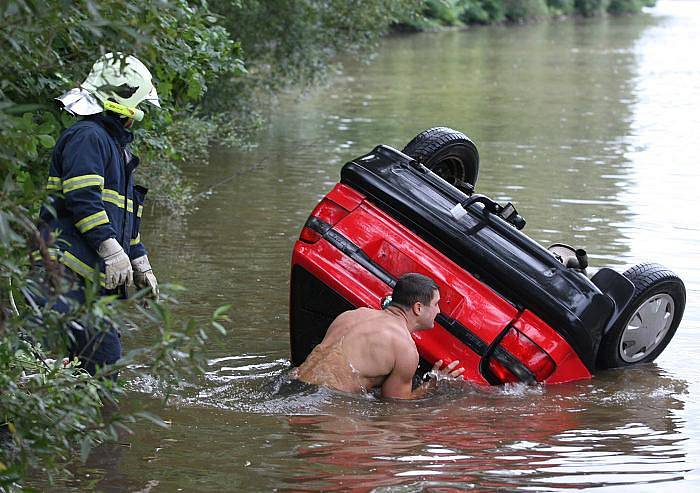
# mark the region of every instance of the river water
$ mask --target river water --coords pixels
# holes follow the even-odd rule
[[[600,488],[605,491],[697,491],[700,487],[700,306],[700,230],[698,188],[700,184],[700,2],[663,0],[645,15],[612,19],[569,20],[517,27],[490,27],[387,38],[369,64],[348,60],[328,85],[298,97],[283,97],[275,106],[270,125],[256,147],[243,151],[217,151],[209,164],[186,169],[207,197],[189,217],[174,219],[150,210],[142,233],[161,281],[177,282],[190,288],[181,298],[180,314],[204,321],[216,306],[231,302],[233,322],[227,336],[213,338],[207,349],[208,374],[185,382],[166,410],[157,410],[157,382],[131,381],[132,402],[152,408],[173,423],[167,430],[141,425],[119,445],[98,450],[59,491],[374,491],[378,492],[451,491],[554,491],[573,488]],[[619,268],[645,260],[660,262],[681,276],[689,293],[685,316],[673,341],[655,363],[630,369],[600,372],[590,381],[547,387],[482,388],[447,384],[429,399],[404,404],[322,391],[276,398],[271,389],[289,367],[288,302],[290,252],[299,230],[315,203],[337,182],[342,164],[381,143],[402,147],[419,131],[439,124],[465,131],[478,145],[482,159],[478,190],[501,200],[512,200],[527,220],[526,232],[541,243],[564,242],[587,248],[592,264]]]

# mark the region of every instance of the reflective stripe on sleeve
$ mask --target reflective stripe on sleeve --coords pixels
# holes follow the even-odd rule
[[[60,177],[50,176],[49,175],[47,182],[46,189],[49,191],[61,191],[62,187],[62,182]]]
[[[102,192],[102,200],[113,204],[123,209],[124,205],[125,197],[114,190],[110,189],[104,189]],[[133,202],[130,198],[127,201],[127,208],[128,212],[133,212]]]
[[[130,242],[130,246],[133,246],[139,244],[141,240],[140,239],[140,234],[141,233],[137,234],[136,238],[131,239]]]
[[[143,211],[143,206],[139,204],[137,212],[137,217],[141,218]]]
[[[80,275],[86,278],[93,278],[96,270],[86,264],[69,252],[65,251],[61,257],[60,261],[69,268]],[[102,285],[104,285],[105,277],[104,273],[100,272],[100,281]]]
[[[60,251],[54,248],[48,248],[47,250],[48,258],[53,261],[57,261]],[[35,250],[31,253],[31,257],[34,262],[40,262],[44,260],[41,250]]]
[[[96,213],[86,217],[74,224],[82,234],[98,226],[109,223],[108,217],[105,211],[103,210]]]
[[[96,186],[102,189],[104,185],[104,177],[94,174],[89,175],[83,175],[74,177],[63,181],[63,192],[68,193],[84,187]]]

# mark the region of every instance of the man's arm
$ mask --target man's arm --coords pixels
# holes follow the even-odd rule
[[[131,285],[133,273],[128,255],[125,253],[104,207],[104,181],[106,161],[108,153],[105,142],[91,129],[82,129],[69,139],[62,151],[62,188],[66,209],[71,213],[75,227],[90,247],[103,259],[105,272],[104,285],[107,289],[113,289],[122,284]],[[119,191],[108,191],[118,195]]]
[[[395,399],[412,399],[422,396],[424,392],[416,394],[412,390],[412,380],[419,363],[419,356],[416,349],[405,343],[398,345],[395,350],[395,360],[393,369],[384,382],[382,386],[382,396]]]
[[[412,390],[412,380],[418,365],[418,353],[414,349],[415,359],[413,355],[409,358],[404,358],[397,373],[397,365],[387,379],[382,387],[382,396],[397,399],[413,399],[423,397],[426,393],[433,385],[435,381],[431,380]],[[459,360],[455,360],[448,364],[442,369],[443,360],[439,360],[435,362],[432,371],[448,377],[460,378],[465,368],[459,368],[455,369],[459,364]],[[391,376],[395,376],[394,380]]]
[[[102,242],[117,235],[111,224],[104,208],[103,198],[105,155],[104,144],[95,132],[84,129],[71,137],[64,147],[62,154],[63,169],[62,174],[62,192],[64,196],[66,208],[71,212],[76,229],[81,233],[91,248],[97,251]]]

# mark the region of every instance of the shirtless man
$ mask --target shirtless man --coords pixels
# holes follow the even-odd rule
[[[344,392],[362,392],[375,387],[381,387],[382,396],[397,399],[409,399],[422,396],[427,389],[425,384],[412,391],[412,379],[419,363],[419,354],[410,333],[432,328],[439,309],[440,296],[437,284],[431,278],[415,273],[409,273],[399,279],[393,290],[391,304],[384,310],[360,308],[342,313],[331,324],[323,340],[295,372],[296,378],[307,383],[328,386]],[[433,370],[457,378],[464,369],[453,370],[460,362],[454,361],[441,370],[442,361],[437,361]]]

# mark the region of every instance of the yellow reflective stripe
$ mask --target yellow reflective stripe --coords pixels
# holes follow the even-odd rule
[[[124,205],[125,197],[114,190],[110,189],[104,189],[102,193],[102,200],[113,204],[123,209]],[[131,199],[127,199],[127,208],[128,212],[133,212],[133,202]]]
[[[55,261],[58,259],[59,250],[54,248],[47,248],[48,255],[50,260]],[[36,262],[44,261],[43,256],[40,250],[34,250],[31,254],[31,258]]]
[[[68,251],[61,251],[55,248],[49,248],[48,250],[49,256],[51,260],[60,262],[81,276],[92,279],[96,270],[90,267]],[[43,259],[40,250],[34,250],[31,254],[33,260],[38,261],[42,261]],[[100,282],[104,287],[105,281],[105,274],[100,271]]]
[[[141,218],[143,211],[143,205],[139,205],[138,208],[137,213],[137,217]]]
[[[141,233],[137,234],[136,238],[131,239],[130,242],[130,246],[132,246],[136,245],[140,243],[140,234]]]
[[[92,186],[96,186],[102,189],[104,184],[104,179],[101,175],[92,174],[90,175],[83,175],[75,177],[68,179],[63,182],[63,192],[66,193],[82,188]]]
[[[68,251],[64,251],[60,261],[69,268],[80,275],[87,278],[93,278],[94,276],[95,270],[80,260]],[[104,284],[105,274],[100,271],[100,276],[101,284]]]
[[[62,178],[58,177],[49,176],[47,182],[46,189],[50,191],[60,191],[62,188],[62,184],[61,179]]]
[[[82,234],[100,225],[104,224],[109,223],[108,217],[105,211],[103,210],[96,213],[86,217],[74,224]]]

